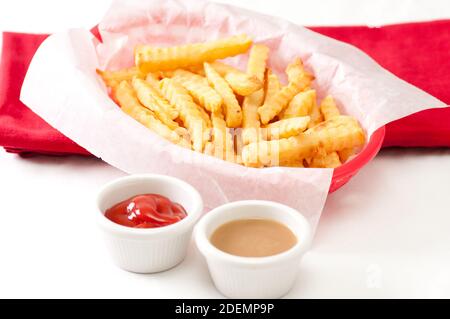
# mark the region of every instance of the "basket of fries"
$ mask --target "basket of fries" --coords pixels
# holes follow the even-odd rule
[[[345,183],[368,161],[377,153],[383,140],[383,128],[375,135],[364,152],[359,153],[365,144],[365,133],[355,118],[341,114],[332,96],[328,95],[318,104],[316,90],[311,88],[314,80],[314,75],[306,71],[299,57],[286,66],[287,84],[281,83],[279,77],[267,65],[270,50],[266,45],[256,44],[246,35],[238,35],[210,42],[198,43],[168,47],[138,46],[135,51],[135,66],[117,71],[96,71],[102,78],[112,97],[124,112],[162,137],[176,144],[204,154],[242,165],[253,167],[267,167],[278,166],[337,169],[329,191],[334,191]],[[249,50],[247,66],[245,71],[219,61],[240,54],[246,54]],[[350,165],[351,160],[357,152],[359,158]],[[349,165],[343,169],[339,169],[346,161]]]
[[[198,1],[164,1],[149,0],[133,3],[117,1],[99,25],[102,43],[85,30],[73,30],[52,36],[43,43],[32,62],[22,90],[22,101],[63,133],[98,157],[129,173],[146,172],[164,173],[184,178],[197,187],[205,198],[208,209],[227,201],[243,199],[270,199],[283,202],[302,211],[314,224],[318,219],[328,192],[333,192],[344,184],[379,151],[384,137],[384,124],[425,108],[441,105],[436,99],[395,77],[357,49],[282,20],[262,15],[235,7]],[[44,69],[50,82],[41,80]]]

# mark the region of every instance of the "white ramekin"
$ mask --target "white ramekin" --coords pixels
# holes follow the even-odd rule
[[[195,227],[194,234],[197,247],[205,258],[213,281],[217,289],[224,295],[231,298],[278,298],[286,294],[294,284],[298,273],[300,261],[304,253],[309,247],[311,240],[311,229],[307,220],[296,210],[278,203],[267,201],[252,200],[246,201],[233,202],[219,207],[206,214]],[[219,226],[230,221],[251,218],[276,220],[285,225],[296,235],[298,242],[294,247],[280,254],[266,257],[240,257],[223,252],[211,244],[210,237]]]
[[[179,179],[162,175],[146,174],[144,175],[133,175],[117,179],[105,185],[100,191],[97,198],[98,214],[98,224],[103,231],[107,246],[115,263],[120,267],[131,272],[142,273],[150,273],[163,271],[173,267],[184,259],[194,226],[202,214],[203,204],[201,197],[194,187]],[[158,228],[144,229],[133,228],[120,225],[111,221],[104,216],[104,212],[113,205],[134,196],[147,193],[156,193],[167,197],[174,202],[181,204],[187,210],[187,217],[178,222],[171,225]]]

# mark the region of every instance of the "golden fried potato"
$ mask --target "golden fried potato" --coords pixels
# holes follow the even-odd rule
[[[187,66],[182,69],[184,69],[192,73],[194,73],[203,77],[207,77],[206,76],[204,69],[203,64],[200,64],[198,65]]]
[[[320,123],[324,121],[324,119],[319,107],[315,102],[310,113],[310,116],[311,120],[308,127],[310,128],[314,127]]]
[[[341,115],[321,123],[303,133],[310,136],[317,141],[315,142],[319,145],[328,153],[339,151],[349,148],[358,148],[365,144],[365,133],[355,118]]]
[[[132,85],[140,102],[146,107],[154,112],[158,118],[160,120],[166,125],[173,130],[179,128],[178,123],[172,120],[172,109],[169,105],[168,101],[162,101],[162,97],[159,97],[157,92],[145,80],[134,78],[132,81]],[[178,115],[178,112],[175,113]]]
[[[115,87],[121,83],[123,81],[130,81],[135,77],[140,78],[144,78],[144,74],[143,74],[139,71],[137,67],[130,67],[132,68],[128,68],[115,71],[104,71],[97,69],[96,71],[102,78],[105,84],[109,87]]]
[[[320,110],[325,120],[327,120],[340,115],[340,113],[332,96],[330,95],[329,95],[323,99],[320,106]]]
[[[214,143],[209,141],[205,144],[204,148],[203,153],[210,156],[214,156],[215,148]]]
[[[225,75],[224,79],[225,79],[236,94],[243,96],[247,96],[262,88],[262,84],[260,80],[255,76],[250,76],[244,73],[239,73],[233,72]]]
[[[296,136],[268,141],[261,141],[249,144],[243,147],[242,152],[242,160],[245,166],[254,167],[259,167],[284,166],[289,163],[298,162],[305,157],[312,156],[317,152],[317,145],[307,136],[303,133]]]
[[[286,69],[286,73],[289,81],[288,85],[283,87],[274,95],[266,99],[263,105],[258,110],[260,117],[261,123],[266,124],[286,108],[288,104],[293,98],[295,96],[309,87],[314,77],[303,69],[303,64],[299,58],[288,65]]]
[[[195,151],[202,152],[204,146],[209,139],[207,134],[208,130],[208,125],[201,112],[198,105],[195,104],[188,92],[184,87],[173,79],[166,78],[160,81],[161,90],[167,100],[176,107],[179,113],[180,120],[182,121],[184,126],[188,129],[192,142],[193,148]]]
[[[221,96],[223,100],[225,119],[228,127],[235,128],[240,127],[242,120],[242,111],[240,106],[232,90],[228,84],[219,74],[209,63],[205,63],[204,66],[205,72],[209,83]]]
[[[341,165],[340,159],[338,153],[336,152],[327,153],[321,154],[320,150],[319,152],[320,153],[313,157],[309,166],[309,167],[314,168],[335,168]]]
[[[177,133],[156,118],[155,114],[150,110],[141,105],[131,85],[126,81],[122,81],[116,89],[114,98],[119,104],[124,112],[139,122],[159,135],[173,143],[174,143],[183,147],[190,147],[190,145]]]
[[[283,110],[296,94],[297,94],[301,91],[298,86],[291,81],[287,86],[284,87],[277,93],[260,107],[258,108],[258,112],[260,116],[261,123],[266,124],[270,121]]]
[[[247,64],[247,69],[246,73],[252,76],[256,76],[257,79],[262,82],[264,81],[264,76],[267,65],[267,62],[269,53],[269,49],[267,46],[260,44],[254,44],[250,50],[248,63]]]
[[[221,96],[213,89],[209,85],[207,79],[201,76],[191,72],[180,69],[173,71],[172,78],[177,81],[185,87],[193,97],[196,102],[203,107],[208,111],[213,113],[221,111],[223,101]]]
[[[267,69],[266,76],[265,89],[265,93],[264,104],[271,100],[281,89],[281,84],[277,75],[270,70],[272,69]]]
[[[264,93],[263,90],[259,90],[244,98],[242,106],[242,139],[244,144],[258,141],[260,138],[260,122],[259,118],[258,109],[260,107],[264,97]]]
[[[226,123],[221,114],[212,114],[211,119],[213,127],[213,132],[212,137],[213,135],[214,151],[214,156],[229,161],[234,162],[235,155],[234,152],[234,146],[233,137],[226,125]]]
[[[232,89],[235,93],[242,96],[246,96],[262,88],[262,83],[256,75],[248,74],[243,72],[238,69],[224,63],[218,62],[216,61],[210,64],[228,83]]]
[[[324,122],[298,135],[287,138],[283,138],[278,140],[264,141],[249,144],[242,149],[242,157],[243,163],[247,166],[255,167],[268,166],[282,166],[289,162],[296,161],[307,158],[312,158],[318,153],[319,149],[327,153],[331,153],[348,148],[361,147],[365,141],[365,134],[355,119],[349,116],[340,116]]]
[[[356,149],[354,148],[347,148],[342,150],[341,150],[337,152],[339,156],[341,163],[343,163],[347,162],[350,157],[355,154]]]
[[[305,89],[309,88],[311,84],[314,79],[314,76],[307,72],[304,68],[303,63],[300,58],[296,58],[295,60],[288,65],[286,69],[286,73],[288,77],[289,82],[294,84],[299,87],[300,91],[304,91]]]
[[[250,47],[253,41],[246,35],[237,35],[209,42],[188,44],[170,47],[156,47],[143,45],[135,47],[135,59],[137,67],[144,73],[159,71],[175,70],[176,69],[200,64],[237,55],[246,52]]]
[[[347,156],[348,152],[348,149],[344,149],[344,150],[336,152],[337,151],[326,154],[322,154],[321,156],[316,155],[313,159],[310,167],[325,168],[336,168],[342,164],[340,158],[345,158],[344,163],[350,155]],[[320,107],[320,111],[325,121],[336,117],[340,115],[339,111],[332,96],[328,95],[325,99],[322,100]]]
[[[310,114],[316,104],[316,90],[306,90],[308,91],[301,92],[294,96],[294,97],[289,103],[286,109],[285,109],[279,114],[280,118],[285,119],[302,116],[306,116]]]
[[[245,73],[237,68],[234,67],[225,63],[217,61],[215,61],[210,63],[210,67],[211,65],[217,73],[224,77],[229,73],[240,73],[245,75]]]
[[[155,73],[150,73],[146,75],[145,81],[151,86],[153,90],[154,96],[153,96],[162,109],[163,109],[168,113],[172,120],[174,120],[179,117],[178,116],[178,112],[173,105],[172,105],[164,98],[162,93],[160,89],[159,74],[158,76],[155,71]]]
[[[303,160],[294,160],[290,162],[286,162],[282,165],[286,167],[305,168],[305,166]]]
[[[257,141],[259,137],[259,131],[260,125],[258,109],[262,104],[264,99],[264,89],[262,88],[245,97],[242,104],[243,119],[242,120],[242,140],[244,144],[246,144]],[[254,76],[260,80],[263,84],[269,51],[268,47],[261,45],[254,45],[250,51],[250,53],[247,68],[247,74]]]
[[[310,119],[309,115],[302,117],[296,117],[277,121],[267,125],[269,139],[275,139],[286,138],[297,135],[306,130],[308,126]]]
[[[205,110],[205,109],[197,104],[197,107],[203,120],[207,128],[211,128],[212,127],[212,123],[209,115]],[[216,112],[219,113],[221,114],[221,112]]]
[[[159,83],[160,79],[159,75],[155,72],[153,73],[148,73],[145,78],[145,79],[154,89],[159,91]]]

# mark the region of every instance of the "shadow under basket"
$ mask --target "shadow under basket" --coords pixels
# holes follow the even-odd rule
[[[384,140],[385,134],[385,125],[374,132],[371,137],[367,144],[359,154],[349,161],[334,170],[332,180],[329,191],[329,193],[332,193],[347,183],[353,176],[357,174],[360,169],[376,156],[380,149]]]

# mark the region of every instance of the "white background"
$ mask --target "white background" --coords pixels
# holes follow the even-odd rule
[[[450,297],[450,150],[391,149],[383,151],[348,184],[328,198],[311,251],[304,258],[299,279],[287,298],[346,297]],[[215,298],[221,296],[214,288],[208,275],[206,266],[192,244],[185,261],[173,270],[154,275],[136,275],[118,269],[109,260],[94,221],[94,198],[99,185],[124,174],[94,158],[70,157],[38,157],[26,159],[0,151],[0,297],[40,297]],[[255,10],[280,16],[305,25],[380,24],[444,18],[450,18],[450,1],[446,0],[365,0],[265,1],[249,0],[226,1]],[[91,27],[99,21],[111,1],[54,1],[46,0],[32,1],[0,1],[0,30],[32,32],[55,32],[70,27]]]

